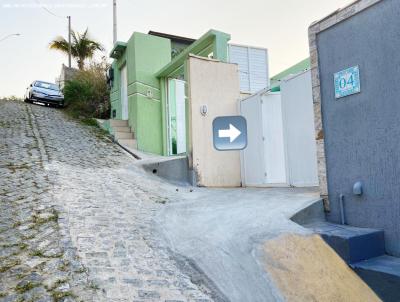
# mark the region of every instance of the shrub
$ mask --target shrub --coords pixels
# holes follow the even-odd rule
[[[0,100],[4,100],[15,101],[22,101],[22,98],[18,97],[14,95],[10,95],[12,96],[4,97],[0,97]]]
[[[98,63],[92,62],[87,69],[78,71],[75,77],[71,80],[66,82],[64,89],[64,95],[68,113],[77,118],[109,118],[110,114],[110,98],[109,100],[110,91],[107,83],[106,72],[109,66],[105,61]]]

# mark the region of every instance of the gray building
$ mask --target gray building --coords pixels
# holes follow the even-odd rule
[[[340,223],[344,217],[346,224],[367,228],[383,229],[385,235],[386,253],[400,257],[400,83],[400,0],[360,0],[312,25],[309,30],[313,83],[313,91],[319,172],[322,194],[330,211],[327,215],[328,221]],[[358,183],[362,185],[362,194],[353,191],[353,186]]]

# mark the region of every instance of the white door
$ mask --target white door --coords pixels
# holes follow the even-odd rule
[[[242,164],[242,181],[244,186],[259,186],[264,184],[266,175],[264,151],[263,145],[264,143],[263,138],[261,100],[261,95],[255,95],[245,100],[240,103],[241,114],[247,119],[247,135],[248,145],[242,152],[241,156]]]
[[[288,79],[282,80],[281,85],[282,107],[284,119],[287,156],[287,164],[289,167],[289,177],[290,185],[298,187],[314,186],[318,186],[318,171],[316,151],[313,104],[311,70],[305,72]]]
[[[128,93],[127,89],[128,84],[127,75],[127,69],[126,64],[122,67],[121,72],[121,85],[120,89],[121,95],[121,110],[122,120],[128,120]]]
[[[185,93],[185,82],[180,80],[176,80],[176,106],[177,128],[177,154],[186,153],[186,113],[185,98],[186,100]]]
[[[174,79],[168,79],[168,103],[169,143],[169,154],[173,155],[186,153],[186,106],[185,85],[185,81]]]
[[[269,93],[262,96],[262,106],[263,126],[264,136],[265,168],[266,172],[265,183],[269,185],[287,185],[286,166],[286,160],[282,114],[281,97],[279,93]]]

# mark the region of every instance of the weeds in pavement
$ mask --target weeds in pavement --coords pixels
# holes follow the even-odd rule
[[[17,284],[16,289],[15,287],[16,292],[21,294],[26,292],[36,287],[41,286],[39,285],[41,284],[29,281],[27,282],[22,282],[19,284]]]
[[[69,297],[73,298],[76,296],[70,291],[53,291],[52,293],[52,297],[54,302],[64,301],[65,298]]]
[[[4,265],[0,267],[0,273],[3,273],[16,266],[21,264],[21,261],[19,259],[15,259],[10,261]]]

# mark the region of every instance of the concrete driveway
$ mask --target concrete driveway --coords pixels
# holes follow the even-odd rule
[[[168,204],[156,218],[160,231],[164,234],[168,247],[182,263],[182,269],[192,276],[192,282],[204,283],[206,287],[213,290],[212,296],[215,301],[282,301],[283,299],[263,267],[261,246],[265,241],[286,233],[297,234],[308,234],[307,230],[289,220],[291,216],[319,199],[319,194],[313,189],[302,189],[281,188],[277,189],[199,189],[185,196],[186,202]]]

